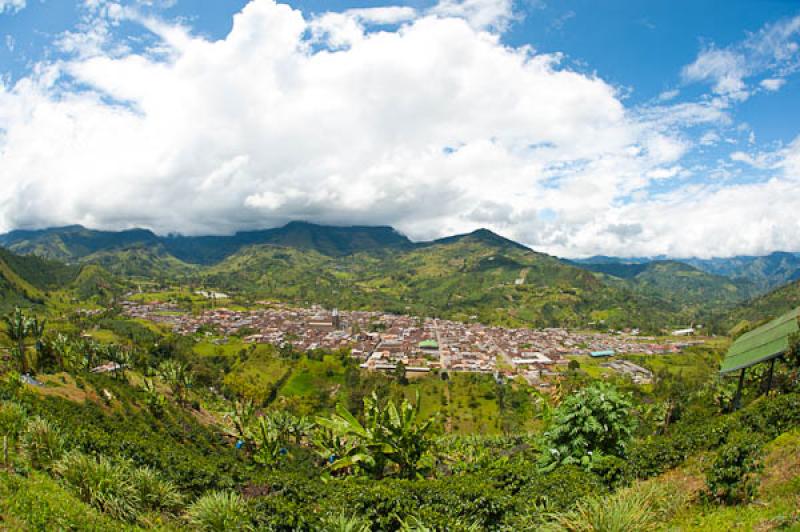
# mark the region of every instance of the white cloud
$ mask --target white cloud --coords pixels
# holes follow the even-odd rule
[[[676,89],[666,90],[659,94],[658,99],[663,102],[672,100],[676,98],[680,93],[680,91]]]
[[[704,50],[693,63],[685,67],[683,71],[683,78],[689,82],[708,81],[713,83],[714,92],[721,95],[732,96],[736,99],[746,99],[748,95],[744,79],[748,74],[748,69],[745,57],[733,51],[716,49]]]
[[[0,14],[7,13],[5,12],[14,13],[18,12],[26,7],[26,0],[0,0]]]
[[[366,23],[381,24],[396,24],[413,20],[417,15],[416,10],[410,7],[393,7],[388,7],[352,9],[345,12],[345,14],[356,18]]]
[[[505,30],[513,19],[513,0],[440,0],[440,2],[429,11],[434,14],[445,17],[460,17],[466,19],[475,29],[496,29],[501,31]]]
[[[768,78],[770,79],[765,79],[760,82],[760,86],[765,89],[772,92],[777,91],[786,83],[786,80],[781,78]]]
[[[709,82],[716,94],[738,100],[746,100],[751,93],[748,87],[748,79],[766,74],[771,76],[762,80],[760,84],[765,90],[776,91],[782,86],[784,77],[797,71],[800,66],[800,48],[796,40],[800,32],[800,15],[766,25],[756,32],[748,35],[744,40],[724,48],[711,46],[703,50],[693,63],[684,67],[682,74],[685,82]]]
[[[235,16],[230,34],[215,42],[192,34],[188,28],[138,16],[135,11],[97,5],[98,18],[61,41],[72,43],[73,59],[40,65],[14,85],[0,88],[0,229],[81,223],[98,228],[148,227],[160,232],[217,233],[273,226],[297,219],[326,223],[391,224],[415,238],[430,238],[485,226],[546,251],[566,255],[595,253],[654,254],[690,250],[703,254],[709,241],[722,250],[740,217],[733,209],[717,214],[728,223],[685,225],[680,221],[699,219],[692,209],[734,207],[737,200],[768,217],[771,207],[763,190],[786,193],[792,188],[787,178],[777,178],[749,197],[720,189],[681,188],[669,197],[652,198],[648,187],[686,178],[681,161],[694,147],[681,128],[725,124],[726,106],[716,100],[626,110],[616,89],[599,78],[561,67],[558,56],[503,45],[499,33],[511,17],[510,2],[444,2],[429,12],[412,14],[404,9],[323,14],[308,20],[296,9],[267,0],[253,0]],[[115,22],[122,19],[145,26],[159,38],[158,49],[136,53],[119,46],[112,35]],[[760,224],[763,241],[777,241],[781,225]],[[797,211],[800,195],[781,197]],[[378,21],[393,27],[379,31],[368,26]]]

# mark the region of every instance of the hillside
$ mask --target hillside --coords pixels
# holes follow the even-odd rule
[[[596,263],[575,262],[576,266],[622,280],[631,290],[656,296],[673,301],[676,305],[715,308],[723,308],[750,298],[757,292],[755,286],[748,281],[741,279],[736,283],[726,277],[708,273],[680,261],[662,260],[647,262],[625,263],[610,261]]]
[[[0,311],[6,311],[15,306],[41,305],[47,302],[52,294],[61,292],[85,301],[94,300],[106,301],[121,290],[120,282],[107,271],[97,265],[76,266],[68,265],[55,261],[41,258],[35,255],[25,256],[14,254],[0,247]]]
[[[163,283],[202,284],[258,298],[270,298],[302,304],[316,303],[334,307],[383,310],[508,325],[593,327],[637,327],[652,331],[699,320],[750,295],[747,289],[680,263],[665,261],[642,264],[571,264],[531,249],[486,230],[415,244],[389,227],[328,227],[296,222],[277,229],[244,233],[228,237],[157,237],[148,231],[136,230],[117,233],[91,231],[76,227],[35,232],[15,232],[3,237],[14,249],[58,256],[69,255],[75,263],[96,265],[121,278],[141,278]]]
[[[769,320],[800,306],[800,281],[795,281],[751,300],[737,307],[731,311],[727,319],[727,325],[731,327],[744,321],[754,324]]]
[[[633,326],[652,328],[684,318],[680,308],[652,295],[634,294],[625,287],[605,283],[593,274],[485,231],[438,240],[409,250],[387,249],[361,252],[341,257],[330,257],[320,253],[272,246],[251,246],[201,273],[207,284],[226,290],[248,293],[256,297],[295,301],[301,304],[313,302],[332,307],[374,309],[508,325],[571,326],[607,325],[612,327]]]

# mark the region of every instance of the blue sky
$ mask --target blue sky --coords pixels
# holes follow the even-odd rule
[[[0,194],[0,230],[77,223],[108,229],[143,225],[160,232],[219,233],[277,225],[294,218],[336,224],[361,223],[391,224],[419,240],[485,226],[544,251],[564,256],[623,255],[718,256],[800,249],[800,226],[794,214],[800,206],[800,5],[795,1],[677,1],[663,2],[567,0],[311,1],[216,1],[0,0],[0,179],[13,185]]]

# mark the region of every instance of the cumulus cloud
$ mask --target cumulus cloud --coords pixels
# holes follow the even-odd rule
[[[25,8],[26,6],[26,0],[0,0],[0,14],[7,13],[15,13]]]
[[[682,185],[667,196],[653,196],[649,187],[689,175],[681,162],[694,147],[681,128],[726,123],[726,106],[713,102],[667,104],[635,110],[626,108],[617,90],[600,78],[563,67],[558,54],[536,54],[528,47],[509,47],[501,41],[502,28],[512,19],[511,2],[446,0],[424,13],[396,7],[323,14],[310,18],[292,7],[267,0],[253,0],[235,16],[229,35],[215,41],[193,34],[190,28],[152,18],[108,2],[95,2],[85,28],[61,37],[70,59],[41,63],[17,83],[0,88],[0,230],[78,223],[111,230],[142,225],[162,233],[215,234],[274,226],[296,219],[335,224],[390,224],[419,240],[487,227],[545,251],[568,256],[597,253],[634,254],[737,252],[761,242],[800,244],[800,231],[786,231],[767,196],[778,192],[789,213],[800,207],[795,181],[782,176],[751,189],[693,188]],[[113,25],[122,20],[148,28],[158,44],[145,50],[132,51],[113,39]],[[737,204],[766,221],[758,226],[762,239],[736,240]],[[705,210],[713,210],[713,223],[701,223]]]

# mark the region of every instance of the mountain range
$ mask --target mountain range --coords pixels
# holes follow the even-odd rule
[[[736,256],[725,258],[702,259],[698,258],[683,258],[671,259],[664,257],[642,257],[624,258],[604,256],[595,256],[583,259],[573,260],[574,264],[625,278],[635,274],[645,268],[649,264],[670,260],[686,264],[710,274],[726,277],[737,283],[750,283],[755,290],[762,293],[800,279],[800,253],[779,251],[763,256]]]
[[[42,260],[39,266],[22,268],[44,272],[58,264],[73,277],[62,281],[75,284],[81,271],[93,279],[88,291],[96,295],[102,286],[112,285],[111,274],[122,280],[136,277],[202,284],[262,297],[356,308],[370,308],[437,315],[463,319],[476,318],[489,323],[581,326],[602,324],[610,326],[636,326],[652,329],[710,319],[754,296],[800,275],[800,256],[791,253],[709,260],[622,259],[602,256],[571,262],[543,254],[484,229],[428,242],[414,242],[392,228],[384,226],[333,227],[293,221],[280,228],[236,233],[230,236],[160,236],[148,230],[101,231],[75,226],[30,231],[18,230],[0,236],[0,244],[8,249],[4,264],[15,263],[18,267],[7,267],[6,285],[24,286],[9,280],[25,261]],[[49,288],[39,283],[40,292]]]

